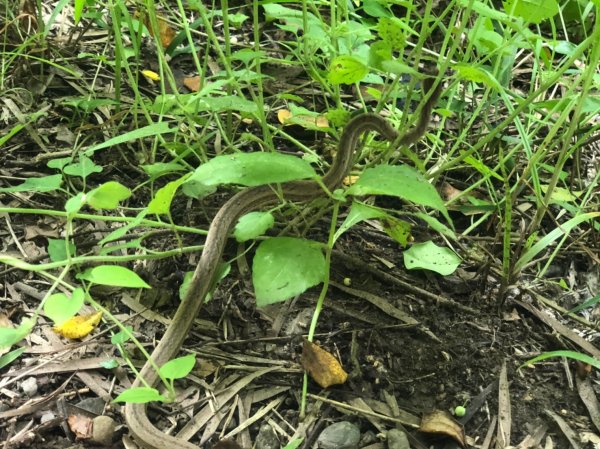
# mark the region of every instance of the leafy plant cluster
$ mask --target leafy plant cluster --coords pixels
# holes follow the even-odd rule
[[[96,284],[130,288],[149,288],[133,271],[115,264],[145,259],[164,258],[199,250],[199,246],[180,246],[159,252],[144,245],[148,235],[126,240],[133,230],[167,228],[179,233],[202,234],[206,231],[175,224],[170,209],[181,194],[198,200],[214,192],[219,184],[250,186],[320,178],[313,165],[327,163],[280,126],[269,124],[268,111],[287,105],[294,121],[319,132],[337,133],[335,126],[308,125],[297,117],[320,117],[301,96],[287,90],[268,96],[265,63],[276,62],[285,68],[301,67],[324,92],[320,101],[331,125],[342,125],[350,117],[342,98],[347,86],[352,86],[362,108],[371,103],[400,127],[407,125],[422,75],[419,64],[437,67],[447,90],[435,111],[442,121],[426,138],[426,150],[419,154],[408,148],[374,151],[375,143],[364,151],[365,166],[358,181],[344,191],[333,192],[332,225],[325,243],[290,237],[262,238],[275,224],[274,210],[253,212],[240,220],[233,235],[240,242],[261,238],[253,261],[253,278],[258,306],[288,299],[322,282],[324,286],[310,332],[312,336],[328,284],[331,251],[337,239],[353,225],[376,218],[403,247],[408,245],[412,219],[422,221],[447,241],[445,248],[426,240],[404,250],[405,268],[429,269],[448,276],[462,261],[449,247],[476,232],[491,218],[499,221],[503,286],[516,282],[522,271],[535,265],[542,276],[574,230],[589,222],[596,233],[600,228],[597,195],[598,174],[587,183],[573,178],[564,165],[586,149],[600,128],[592,119],[600,112],[599,88],[600,32],[597,0],[542,1],[509,0],[499,10],[489,1],[455,0],[433,10],[433,2],[370,1],[290,4],[255,2],[243,12],[226,7],[210,10],[201,2],[177,3],[174,10],[165,4],[159,14],[154,0],[146,0],[135,14],[119,1],[106,4],[76,0],[74,17],[78,28],[94,26],[110,33],[115,52],[100,54],[80,52],[77,58],[114,77],[114,95],[105,98],[92,82],[82,95],[62,100],[60,106],[72,112],[71,120],[86,120],[107,109],[120,117],[109,139],[93,144],[80,132],[69,156],[48,160],[46,168],[51,174],[0,189],[0,193],[56,193],[65,197],[63,209],[0,208],[0,213],[60,215],[65,221],[64,239],[48,241],[49,262],[34,265],[8,255],[0,255],[0,262],[44,277],[54,282],[33,318],[25,318],[17,329],[0,329],[0,347],[11,347],[30,333],[40,312],[59,324],[78,312],[84,300],[111,316],[93,297],[90,287]],[[1,90],[6,90],[12,73],[21,61],[30,61],[28,49],[45,46],[54,22],[68,2],[59,2],[48,20],[37,19],[38,31],[12,47],[4,46]],[[133,144],[139,147],[134,157],[145,178],[132,189],[113,179],[96,186],[96,178],[108,168],[99,161],[118,157],[115,150]],[[121,224],[100,241],[94,255],[83,255],[74,242],[73,223],[79,220],[104,220]],[[200,77],[201,86],[191,93],[180,93],[169,59],[188,55]],[[143,49],[153,40],[158,74],[154,86],[160,93],[151,99],[145,93]],[[535,210],[521,241],[514,243],[514,216],[523,191]],[[285,57],[276,57],[262,46],[262,19],[290,37],[281,43]],[[467,187],[444,202],[433,185],[464,170],[470,174]],[[157,369],[171,392],[173,379],[185,376],[194,365],[189,355]],[[363,201],[373,194],[396,197],[411,204],[401,215]],[[0,138],[0,145],[7,146],[44,115],[34,112]],[[126,209],[127,201],[137,192],[151,191],[133,216],[111,216],[104,213]],[[46,48],[47,59],[38,62],[68,74],[76,73],[70,62]],[[305,154],[302,159],[270,151],[280,139],[293,144]],[[173,397],[149,390],[128,393],[121,400],[168,400]],[[526,54],[531,66],[525,88],[517,89],[516,71]],[[230,35],[252,29],[247,48],[232,49]],[[456,235],[449,211],[465,214],[472,221]],[[248,119],[261,127],[260,136],[237,131],[235,123]],[[117,346],[132,337],[131,330],[114,320],[120,331],[112,338]],[[209,153],[218,137],[226,154],[213,156]],[[0,358],[0,365],[12,362],[22,351],[18,349]],[[449,121],[460,123],[455,137],[443,131]],[[70,271],[78,272],[79,286],[63,280]],[[338,212],[341,205],[350,206],[345,218],[338,226]],[[256,145],[264,152],[244,153],[238,148]],[[221,70],[211,74],[209,63],[214,55]],[[564,92],[554,99],[547,94],[559,84]],[[165,43],[165,27],[180,30]],[[215,23],[223,22],[223,41],[215,33]],[[541,224],[549,217],[554,227],[541,232]],[[80,265],[92,262],[98,266],[79,272]],[[60,286],[72,294],[53,293]],[[198,40],[199,30],[206,34],[206,41]],[[411,164],[397,164],[399,155]],[[555,244],[550,255],[544,251]]]

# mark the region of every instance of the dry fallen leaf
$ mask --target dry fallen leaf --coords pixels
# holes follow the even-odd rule
[[[141,72],[144,77],[151,81],[156,81],[160,80],[160,75],[157,73],[153,71],[149,70],[142,70]]]
[[[286,109],[280,109],[277,114],[278,119],[281,124],[294,124],[299,125],[305,128],[329,128],[329,123],[326,117],[321,115],[317,116],[307,115],[295,115],[290,111]]]
[[[302,366],[310,375],[322,388],[326,388],[332,385],[341,384],[345,382],[348,376],[336,358],[331,354],[308,340],[304,340],[302,356]]]
[[[66,338],[73,339],[79,339],[88,335],[100,321],[102,317],[102,312],[97,312],[95,313],[73,317],[66,321],[60,325],[54,326],[53,330],[57,333]]]
[[[157,16],[158,31],[158,35],[161,42],[162,48],[167,48],[175,37],[177,33],[171,27],[167,21],[167,20],[160,16]],[[144,18],[144,23],[153,37],[157,34],[152,28],[152,24],[147,15]]]
[[[90,439],[92,436],[92,419],[88,417],[79,415],[69,415],[67,421],[70,429],[75,435],[77,439]]]
[[[197,92],[200,90],[201,86],[201,80],[200,76],[193,76],[191,77],[184,77],[183,80],[183,85],[188,88],[191,92]]]
[[[419,430],[421,432],[447,436],[452,438],[464,448],[466,445],[464,431],[461,425],[457,421],[456,422],[448,411],[435,410],[434,411],[423,416]]]

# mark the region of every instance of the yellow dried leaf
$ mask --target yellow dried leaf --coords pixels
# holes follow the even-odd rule
[[[287,123],[288,120],[292,118],[292,114],[289,110],[285,109],[280,109],[277,113],[277,117],[280,123],[283,124]]]
[[[303,126],[301,127],[309,129],[320,128],[328,128],[329,124],[328,119],[324,116],[302,115],[293,115],[292,112],[286,109],[280,109],[277,114],[279,122],[283,124],[293,124]]]
[[[156,81],[160,80],[160,78],[159,74],[150,70],[142,70],[141,73],[148,79],[152,81]]]
[[[97,312],[95,313],[73,317],[66,321],[60,325],[54,326],[53,330],[57,333],[66,338],[73,339],[79,339],[88,335],[100,321],[102,317],[102,312]]]
[[[332,385],[341,384],[345,382],[348,376],[337,359],[333,355],[311,342],[305,340],[303,345],[302,360],[302,366],[310,375],[322,388],[326,388]]]

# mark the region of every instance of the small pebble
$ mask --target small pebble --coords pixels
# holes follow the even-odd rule
[[[113,441],[116,425],[115,421],[111,418],[107,416],[98,416],[93,419],[92,438],[91,440],[96,443],[106,446],[111,445]]]
[[[360,431],[358,427],[347,421],[342,421],[333,424],[324,429],[319,436],[317,440],[318,446],[323,449],[357,449],[360,438]]]
[[[30,377],[21,382],[21,388],[26,395],[31,397],[37,394],[38,388],[38,386],[37,381],[35,377]]]
[[[277,436],[275,432],[271,426],[267,424],[263,424],[260,428],[259,432],[257,436],[255,445],[256,449],[280,449],[281,445]]]
[[[388,449],[410,449],[410,445],[406,433],[398,429],[390,429],[387,434],[387,445]]]
[[[40,424],[43,424],[52,420],[57,417],[56,416],[55,413],[51,411],[46,411],[40,418]]]

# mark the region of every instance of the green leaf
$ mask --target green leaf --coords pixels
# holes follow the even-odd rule
[[[17,343],[27,336],[31,331],[36,323],[35,319],[31,318],[23,318],[21,324],[16,328],[0,327],[0,350],[10,348],[12,345]]]
[[[37,178],[29,178],[19,185],[11,187],[0,188],[0,192],[24,192],[28,191],[35,192],[47,192],[59,189],[62,182],[62,175],[58,174],[56,175],[45,176]]]
[[[555,16],[559,11],[559,6],[556,0],[509,0],[503,2],[504,9],[509,14],[513,16],[522,18],[527,22],[534,24],[539,24],[544,20]]]
[[[116,229],[99,242],[100,245],[104,245],[109,242],[120,239],[123,236],[131,229],[139,225],[145,217],[147,213],[147,209],[145,208],[140,211],[136,217],[132,221],[127,223],[123,226]]]
[[[43,309],[46,316],[52,320],[58,326],[77,314],[83,305],[85,296],[83,289],[77,288],[69,299],[64,293],[59,293],[53,294],[45,301]]]
[[[411,231],[412,227],[410,223],[404,220],[402,220],[389,216],[380,220],[387,235],[394,239],[397,242],[404,247],[408,245],[411,235]]]
[[[170,215],[170,207],[173,199],[178,189],[192,174],[188,173],[174,181],[170,182],[158,190],[148,206],[148,213],[161,214]]]
[[[214,97],[206,97],[199,100],[199,102],[201,109],[208,110],[214,112],[219,112],[231,110],[240,112],[253,113],[257,112],[258,108],[257,103],[238,96],[216,96]]]
[[[274,218],[272,214],[267,212],[251,212],[246,214],[240,218],[234,229],[234,236],[238,242],[244,242],[255,238],[262,235],[274,225]]]
[[[76,247],[74,243],[70,242],[68,244],[68,254],[67,249],[64,239],[54,239],[48,238],[48,249],[47,249],[51,262],[57,262],[67,260],[68,256],[74,256],[76,251]]]
[[[108,140],[100,144],[90,147],[83,153],[89,157],[96,151],[105,148],[116,146],[129,141],[141,139],[148,137],[155,137],[160,134],[169,133],[173,133],[177,131],[177,129],[170,129],[167,122],[160,122],[158,123],[154,123],[145,127],[139,128]]]
[[[132,192],[126,187],[115,181],[110,181],[89,192],[86,197],[86,202],[92,207],[97,210],[107,209],[108,210],[114,209],[118,206],[120,202],[130,197]]]
[[[53,159],[49,160],[46,165],[50,168],[61,170],[67,165],[71,163],[73,161],[73,157],[72,156],[68,156],[68,157]]]
[[[0,369],[2,369],[10,364],[20,356],[27,348],[25,347],[20,347],[1,356],[0,359]]]
[[[184,170],[186,169],[180,164],[171,162],[172,163],[157,163],[146,165],[142,165],[141,167],[146,173],[151,178],[156,178],[162,175]]]
[[[600,294],[597,295],[587,300],[583,303],[575,307],[568,311],[569,314],[572,314],[584,309],[591,307],[600,302]]]
[[[140,403],[147,403],[153,401],[168,402],[168,400],[155,389],[146,387],[139,387],[135,388],[131,388],[118,395],[112,402]]]
[[[83,192],[79,192],[78,194],[66,201],[65,206],[65,210],[70,217],[78,213],[85,204],[86,200],[86,196]]]
[[[116,368],[120,366],[118,361],[116,359],[112,358],[113,359],[110,359],[100,362],[100,366],[106,369],[112,369]]]
[[[445,276],[453,273],[460,264],[461,260],[459,256],[450,249],[443,247],[439,247],[429,240],[428,242],[416,244],[403,253],[404,263],[407,269],[427,269],[438,273]]]
[[[389,216],[386,212],[374,206],[369,206],[359,202],[354,201],[346,218],[334,235],[334,242],[345,232],[350,228],[360,222],[374,218],[379,218]]]
[[[82,280],[86,280],[91,283],[102,285],[135,288],[152,288],[134,272],[127,268],[115,265],[102,265],[95,267],[86,269],[83,273],[78,274],[76,277]]]
[[[522,255],[517,261],[514,266],[514,272],[518,272],[543,250],[548,248],[552,243],[560,237],[566,234],[583,222],[600,217],[600,212],[591,212],[576,216],[572,218],[553,230],[542,238]]]
[[[473,82],[486,84],[486,85],[499,91],[501,87],[498,81],[493,77],[491,73],[481,68],[466,64],[458,63],[454,67],[458,74],[460,78]]]
[[[565,350],[561,350],[557,351],[554,351],[542,353],[541,355],[529,360],[522,364],[519,368],[536,363],[543,360],[554,357],[565,357],[580,361],[584,363],[588,364],[596,368],[596,369],[600,369],[600,361],[599,361],[592,357],[578,352]]]
[[[77,176],[85,179],[89,174],[102,172],[103,168],[97,165],[89,158],[84,155],[81,155],[77,163],[67,165],[63,167],[64,173],[73,176]]]
[[[297,157],[276,153],[267,153],[257,152],[255,153],[243,153],[226,156],[218,156],[197,168],[194,173],[186,182],[199,182],[207,186],[213,186],[221,184],[240,184],[246,186],[254,186],[273,183],[280,183],[298,179],[317,178],[316,173],[309,163]]]
[[[194,367],[195,363],[195,354],[189,354],[189,355],[177,358],[169,361],[164,364],[159,370],[161,376],[168,379],[177,379],[186,377],[191,371]]]
[[[326,268],[325,260],[319,244],[313,241],[286,237],[277,237],[261,242],[257,249],[253,262],[252,276],[256,294],[257,307],[262,307],[266,305],[286,300],[299,294],[323,281]]]
[[[389,18],[385,17],[379,19],[377,27],[378,33],[381,39],[389,45],[391,49],[398,51],[402,50],[404,48],[406,40],[405,27],[403,23],[400,19],[393,17]]]
[[[386,195],[398,197],[412,202],[421,205],[433,208],[440,211],[449,222],[451,222],[446,209],[444,203],[436,190],[418,171],[411,167],[406,165],[395,166],[385,165],[380,165],[372,168],[366,169],[358,181],[347,190],[347,194],[356,196],[369,195]]]
[[[334,58],[330,66],[327,80],[333,84],[353,84],[363,79],[367,75],[369,71],[368,67],[355,57],[346,55]]]
[[[116,345],[121,345],[125,343],[130,340],[130,336],[125,331],[121,330],[120,331],[113,335],[112,334],[111,340],[111,344]],[[133,330],[133,327],[129,326],[126,326],[126,328],[129,332],[130,334]]]
[[[304,438],[300,437],[301,438],[297,438],[289,442],[283,449],[296,449],[301,445],[304,440]]]

